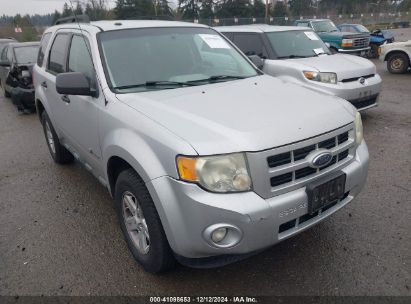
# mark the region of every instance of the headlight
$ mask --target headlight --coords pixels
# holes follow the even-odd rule
[[[326,72],[305,71],[304,71],[304,76],[308,79],[313,81],[317,81],[327,83],[336,84],[337,82],[337,77],[336,73]]]
[[[353,40],[351,39],[342,39],[342,43],[341,46],[344,47],[349,47],[353,46]]]
[[[177,166],[180,178],[185,181],[197,183],[209,191],[222,193],[227,192],[237,192],[250,191],[252,186],[251,183],[251,179],[247,167],[245,156],[243,153],[234,153],[236,154],[231,154],[215,156],[199,157],[191,157],[181,156],[177,157]]]
[[[363,138],[363,126],[361,116],[359,112],[356,112],[355,123],[355,134],[356,144],[358,145],[362,142]]]

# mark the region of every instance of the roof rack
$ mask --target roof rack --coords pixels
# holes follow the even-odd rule
[[[68,23],[90,23],[90,19],[89,16],[82,14],[84,15],[68,16],[70,17],[59,18],[55,23],[55,25],[63,24]]]

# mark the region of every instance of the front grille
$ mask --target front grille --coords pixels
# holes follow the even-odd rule
[[[269,198],[278,195],[303,187],[314,180],[323,176],[332,171],[338,170],[345,166],[352,161],[355,153],[354,126],[352,123],[339,129],[306,140],[272,149],[259,152],[248,152],[247,156],[253,181],[254,191],[264,198]],[[321,150],[329,150],[333,157],[329,163],[319,168],[312,168],[308,157],[312,151]]]
[[[356,48],[364,48],[369,46],[369,38],[355,38],[357,39],[353,39],[353,46]]]
[[[358,110],[368,107],[377,103],[378,94],[375,95],[366,97],[354,100],[349,100]]]
[[[375,74],[369,74],[367,75],[356,77],[349,78],[343,79],[340,81],[344,83],[348,82],[352,82],[357,81],[361,78],[362,78],[366,79],[371,78],[375,76]]]

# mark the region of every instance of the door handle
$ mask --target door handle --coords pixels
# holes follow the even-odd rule
[[[47,82],[45,81],[44,80],[41,84],[42,87],[47,88]]]
[[[66,95],[62,95],[64,96],[61,96],[62,101],[67,102],[65,103],[70,103],[70,98]]]

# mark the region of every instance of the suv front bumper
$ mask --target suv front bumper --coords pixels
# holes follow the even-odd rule
[[[146,184],[151,194],[159,214],[170,245],[174,252],[178,255],[189,259],[209,257],[223,255],[240,255],[254,252],[266,248],[309,228],[322,220],[352,201],[358,194],[363,187],[367,177],[369,156],[365,140],[357,148],[354,161],[342,169],[346,176],[345,192],[347,196],[336,204],[314,217],[307,219],[308,209],[305,187],[267,199],[263,199],[254,192],[227,194],[217,194],[208,192],[193,184],[183,182],[166,176],[157,178]],[[239,229],[241,233],[240,241],[234,246],[230,247],[220,247],[213,245],[204,233],[209,226],[217,224],[224,224],[233,226]],[[288,223],[300,218],[291,228]]]

